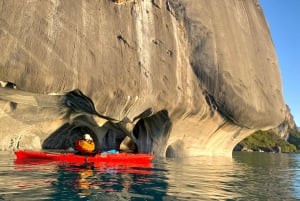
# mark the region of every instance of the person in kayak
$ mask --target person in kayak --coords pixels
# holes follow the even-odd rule
[[[89,134],[85,134],[84,133],[83,138],[82,138],[76,141],[75,147],[77,152],[77,154],[84,155],[93,155],[95,150],[95,144],[92,138]]]

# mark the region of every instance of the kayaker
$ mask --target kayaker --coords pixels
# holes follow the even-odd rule
[[[89,134],[84,134],[82,138],[76,141],[76,144],[75,149],[76,147],[77,154],[84,155],[89,155],[94,154],[95,148],[95,144],[92,138]]]

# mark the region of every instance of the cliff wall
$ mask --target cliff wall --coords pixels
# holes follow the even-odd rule
[[[93,133],[98,142],[98,149],[111,148],[122,146],[129,150],[139,152],[151,152],[163,156],[198,155],[230,155],[233,148],[238,142],[255,131],[273,128],[283,122],[285,115],[285,106],[282,95],[281,79],[276,56],[267,23],[257,0],[178,0],[84,1],[52,0],[46,1],[24,0],[0,0],[0,79],[4,88],[0,89],[0,149],[33,148],[65,148],[72,145],[75,139],[85,132]]]

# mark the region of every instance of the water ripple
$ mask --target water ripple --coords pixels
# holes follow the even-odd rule
[[[300,200],[300,155],[292,154],[241,153],[234,153],[233,158],[213,157],[194,157],[182,159],[156,159],[152,167],[143,168],[137,167],[126,168],[121,166],[116,168],[103,166],[99,168],[87,165],[77,166],[66,164],[51,163],[35,165],[31,164],[15,164],[13,153],[0,152],[1,159],[0,164],[0,200],[113,200],[198,200]]]

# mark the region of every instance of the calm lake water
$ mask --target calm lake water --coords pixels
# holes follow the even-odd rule
[[[186,200],[300,200],[300,155],[292,154],[250,153],[234,153],[233,158],[213,157],[194,157],[183,159],[155,159],[152,165],[143,168],[139,167],[103,165],[95,167],[91,165],[76,165],[56,163],[32,164],[16,164],[14,155],[10,152],[0,152],[0,200],[79,200],[107,200],[111,201],[118,200]]]

